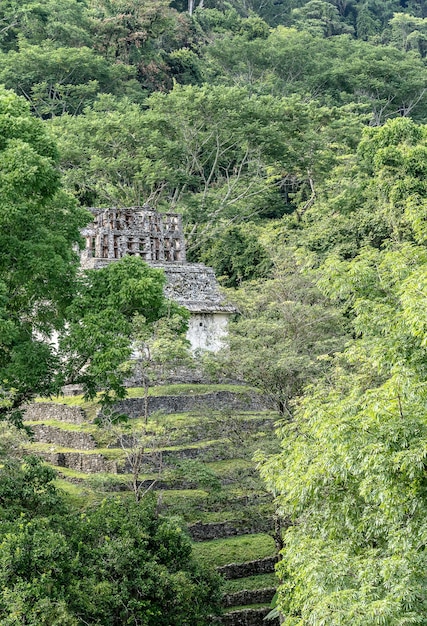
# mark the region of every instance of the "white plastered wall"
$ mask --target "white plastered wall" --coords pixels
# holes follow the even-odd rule
[[[192,314],[189,321],[189,327],[187,333],[187,338],[190,342],[193,351],[200,350],[205,350],[215,352],[224,347],[224,342],[227,335],[227,328],[229,315],[225,313],[220,312],[218,313],[204,313]]]

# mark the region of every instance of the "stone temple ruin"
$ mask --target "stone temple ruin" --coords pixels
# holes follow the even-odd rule
[[[179,304],[187,308],[191,313],[187,335],[193,349],[216,351],[222,347],[227,331],[228,316],[236,311],[234,307],[225,303],[221,295],[213,269],[202,264],[186,262],[185,245],[182,228],[181,216],[174,213],[161,214],[147,206],[137,207],[101,209],[90,208],[95,220],[81,232],[87,243],[81,254],[81,264],[84,269],[100,268],[109,263],[129,255],[139,256],[151,266],[164,270],[166,277],[165,295]]]

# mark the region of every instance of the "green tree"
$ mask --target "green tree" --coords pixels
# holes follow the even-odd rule
[[[427,19],[416,17],[403,13],[395,13],[389,23],[391,28],[391,42],[399,48],[405,50],[415,50],[419,52],[422,57],[425,57],[427,52]]]
[[[107,206],[114,204],[139,204],[144,201],[163,209],[173,208],[182,212],[187,225],[188,250],[197,258],[198,250],[208,241],[232,225],[247,219],[268,216],[273,201],[275,216],[289,209],[289,194],[285,197],[289,180],[307,201],[313,196],[313,188],[324,171],[330,169],[339,155],[348,151],[348,145],[357,142],[361,124],[360,115],[350,110],[331,109],[297,98],[256,97],[242,87],[177,86],[169,93],[151,95],[144,110],[125,101],[118,102],[110,97],[102,97],[96,105],[77,118],[63,116],[51,122],[62,153],[62,168],[67,186],[85,203]]]
[[[36,393],[49,394],[55,369],[58,363],[52,347],[42,338],[51,336],[63,327],[64,313],[71,300],[78,259],[73,247],[80,241],[79,229],[87,222],[89,216],[85,211],[76,207],[74,201],[61,189],[56,165],[58,156],[55,146],[46,133],[41,121],[31,117],[26,101],[3,89],[0,93],[0,122],[1,130],[0,153],[0,210],[1,232],[0,277],[0,370],[1,390],[0,415],[8,415]]]
[[[273,271],[273,278],[267,281],[249,283],[235,295],[235,301],[240,313],[238,320],[230,325],[229,349],[219,356],[220,368],[262,390],[274,408],[288,418],[292,416],[295,401],[307,383],[317,379],[328,366],[328,358],[342,346],[345,338],[345,324],[338,312],[320,293],[312,282],[303,275],[292,250],[282,249]]]
[[[126,93],[128,80],[133,87],[132,79],[135,72],[132,67],[122,64],[111,64],[87,47],[59,47],[49,39],[41,45],[32,45],[22,39],[18,50],[0,54],[0,80],[7,87],[26,97],[30,102],[34,113],[45,119],[68,112],[74,115],[82,111],[84,107],[95,100],[99,92]]]
[[[85,15],[85,3],[78,0],[5,0],[0,7],[0,48],[5,52],[18,49],[20,41],[24,40],[33,45],[40,45],[47,39],[55,43],[58,47],[63,46],[70,47],[86,45],[90,46],[89,23]]]
[[[425,436],[426,327],[424,310],[427,261],[425,219],[426,188],[425,181],[426,130],[408,120],[402,119],[390,122],[381,128],[367,130],[358,151],[360,180],[365,178],[365,201],[386,222],[388,233],[378,246],[361,246],[352,259],[340,257],[332,248],[316,271],[321,292],[344,308],[352,322],[354,338],[341,355],[336,355],[326,378],[307,390],[293,421],[280,426],[283,452],[265,461],[262,471],[290,525],[285,534],[279,573],[281,581],[278,604],[287,625],[315,623],[320,620],[325,624],[425,624],[425,517],[426,511]]]
[[[299,8],[293,10],[291,14],[292,20],[294,25],[308,31],[313,34],[328,37],[353,32],[353,28],[340,19],[341,17],[338,10],[332,3],[321,0],[311,0]]]
[[[127,256],[119,262],[112,263],[100,269],[86,271],[82,276],[72,302],[66,313],[67,327],[59,337],[59,353],[63,366],[59,375],[60,384],[81,384],[87,397],[93,398],[99,388],[105,389],[102,398],[104,403],[127,394],[123,382],[131,372],[129,361],[134,349],[134,342],[143,331],[151,334],[156,323],[162,317],[175,315],[179,318],[181,333],[186,331],[185,314],[179,306],[167,300],[163,294],[165,279],[163,271],[151,268],[138,257]]]
[[[259,241],[259,229],[255,223],[250,223],[228,227],[216,240],[204,242],[201,252],[201,260],[213,268],[221,283],[226,287],[239,287],[243,281],[268,277],[273,262],[267,250]]]
[[[27,459],[22,466],[18,462],[0,467],[0,497],[2,516],[0,535],[0,621],[7,626],[16,626],[23,623],[33,626],[41,624],[75,626],[82,623],[101,623],[107,626],[121,626],[125,623],[137,623],[146,626],[165,626],[193,624],[203,626],[209,623],[208,615],[219,611],[219,577],[200,566],[192,556],[190,539],[177,519],[167,519],[156,514],[154,499],[147,498],[141,503],[117,498],[106,499],[100,504],[81,512],[67,505],[63,496],[53,485],[54,471],[35,459]],[[14,492],[7,492],[5,487],[14,481]]]
[[[190,18],[179,14],[171,8],[167,0],[144,0],[143,2],[134,0],[91,0],[87,13],[90,19],[90,29],[93,45],[110,63],[123,63],[135,68],[138,81],[144,89],[150,92],[158,90],[164,91],[172,88],[172,75],[179,83],[181,74],[185,75],[184,58],[180,64],[179,54],[185,54],[187,49],[187,65],[190,60],[194,68],[197,64],[197,56],[189,50],[197,43],[198,37]],[[197,72],[192,79],[197,77]]]
[[[80,230],[90,219],[90,214],[78,206],[61,188],[56,164],[58,157],[55,146],[46,133],[42,122],[29,114],[29,106],[24,99],[4,90],[0,94],[0,122],[2,138],[0,144],[0,218],[1,222],[0,291],[0,415],[19,422],[21,406],[38,394],[46,396],[57,393],[66,382],[82,383],[87,397],[94,397],[99,387],[105,390],[103,397],[106,402],[114,395],[121,397],[126,393],[123,385],[132,348],[134,315],[138,313],[144,316],[148,327],[162,316],[180,312],[180,308],[166,300],[163,294],[164,276],[161,271],[151,269],[140,259],[128,257],[101,270],[93,270],[76,276],[79,259],[76,250],[81,242]]]
[[[250,85],[252,92],[263,94],[298,94],[305,98],[309,97],[329,107],[353,103],[363,104],[372,115],[372,124],[379,125],[392,116],[411,116],[418,120],[426,120],[426,93],[424,87],[426,68],[415,47],[406,53],[390,45],[376,45],[370,42],[356,40],[347,35],[340,35],[326,38],[288,28],[278,27],[272,31],[267,39],[258,39],[247,42],[243,36],[222,36],[205,49],[205,76],[212,82],[237,85]]]

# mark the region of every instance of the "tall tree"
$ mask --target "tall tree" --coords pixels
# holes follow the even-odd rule
[[[302,272],[293,250],[280,249],[270,280],[249,283],[233,297],[241,315],[230,327],[229,348],[218,356],[220,368],[261,389],[274,408],[287,418],[292,416],[296,399],[302,392],[304,386],[317,379],[328,366],[328,360],[334,352],[342,347],[345,340],[346,323],[337,310],[321,294],[316,287]]]
[[[426,129],[400,118],[365,133],[358,152],[359,177],[365,181],[366,201],[387,225],[388,234],[378,246],[362,246],[352,259],[343,259],[332,249],[317,270],[318,284],[323,292],[345,310],[352,321],[355,337],[342,354],[336,357],[326,378],[307,391],[293,422],[283,423],[280,428],[283,450],[281,454],[266,461],[262,471],[278,499],[280,510],[289,519],[279,571],[281,582],[278,604],[287,625],[318,623],[344,625],[426,623],[425,572],[426,512],[425,443],[426,329],[424,309],[427,262],[425,216]]]
[[[0,212],[1,232],[0,279],[1,298],[0,307],[0,341],[1,415],[5,415],[36,393],[49,393],[52,378],[57,362],[51,347],[40,337],[50,336],[62,327],[66,307],[70,304],[78,258],[73,248],[80,240],[79,230],[88,220],[88,213],[76,206],[72,198],[61,189],[57,165],[58,156],[55,146],[46,133],[41,121],[31,117],[28,103],[2,88],[0,92],[0,119],[1,131],[0,154]]]

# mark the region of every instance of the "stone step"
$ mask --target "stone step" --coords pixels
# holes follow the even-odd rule
[[[110,460],[102,454],[93,453],[88,449],[86,454],[84,450],[68,451],[58,451],[53,449],[51,450],[38,450],[34,452],[55,466],[68,468],[90,473],[96,472],[121,473],[129,473],[131,469],[130,465],[123,457],[116,460]],[[162,450],[160,455],[156,450],[155,454],[157,461],[161,457],[163,462],[168,461],[172,463],[175,459],[179,460],[186,459],[199,459],[216,461],[225,459],[223,455],[220,451],[216,450],[216,445],[213,443],[199,448],[195,447]],[[142,473],[148,473],[152,468],[152,464],[148,461],[147,465],[142,468]]]
[[[252,392],[217,391],[215,392],[203,394],[160,396],[149,397],[148,406],[148,412],[150,415],[159,411],[167,414],[184,413],[199,410],[213,410],[217,411],[222,410],[239,411],[263,410],[267,409],[265,398],[259,394]],[[114,404],[114,410],[127,415],[131,418],[138,418],[144,416],[145,412],[145,402],[144,398],[127,398]]]
[[[240,419],[232,418],[228,421],[224,420],[209,420],[204,423],[201,421],[198,425],[172,430],[170,434],[175,445],[183,445],[186,443],[202,441],[207,438],[213,439],[226,437],[232,439],[237,436],[255,433],[266,430],[273,433],[274,428],[274,424],[277,418],[273,416],[263,417],[247,419]],[[174,438],[175,431],[181,433],[178,437]]]
[[[117,461],[108,459],[103,454],[86,454],[78,452],[37,451],[37,455],[53,465],[59,467],[63,467],[87,473],[110,473],[117,474],[119,469]]]
[[[272,416],[264,417],[255,418],[241,419],[237,422],[236,418],[231,418],[229,421],[221,420],[216,421],[211,419],[205,421],[201,420],[198,424],[176,428],[172,428],[168,430],[163,438],[164,445],[171,445],[180,446],[200,442],[207,439],[218,439],[226,437],[229,439],[236,435],[247,434],[251,434],[266,430],[269,432],[273,432],[276,417]],[[133,438],[132,434],[125,433],[112,447],[131,446]]]
[[[241,563],[232,563],[217,568],[218,573],[222,575],[226,579],[234,579],[247,577],[259,574],[273,573],[275,570],[275,565],[277,562],[277,556],[272,556],[257,560]]]
[[[46,421],[55,420],[73,424],[78,424],[87,423],[88,419],[86,413],[81,407],[75,406],[69,406],[65,404],[42,402],[35,402],[27,406],[24,413],[24,420],[33,421]]]
[[[34,441],[42,443],[54,444],[68,448],[74,448],[78,450],[90,450],[97,447],[97,443],[92,433],[53,426],[48,423],[46,418],[40,418],[40,423],[27,424],[33,432]],[[208,426],[202,424],[192,427],[171,430],[164,439],[163,445],[182,446],[201,442],[206,439],[218,439],[227,436],[227,424],[209,422]],[[255,433],[267,429],[272,430],[276,418],[270,417],[262,419],[252,419],[242,420],[238,425],[239,433]],[[113,448],[132,447],[136,439],[130,434],[125,433],[121,438],[107,447]],[[176,437],[175,433],[183,433]]]
[[[179,447],[175,448],[172,447],[162,450],[162,455],[163,461],[172,462],[175,460],[191,459],[211,462],[235,459],[235,453],[226,442],[218,441],[214,441],[211,443],[204,444],[197,446]]]
[[[94,438],[91,434],[80,431],[68,430],[41,423],[42,424],[32,424],[30,427],[33,433],[34,441],[41,443],[54,444],[66,448],[74,448],[78,450],[91,450],[96,448],[97,444]]]
[[[112,461],[102,454],[92,452],[96,447],[89,448],[86,439],[83,443],[87,446],[75,450],[54,450],[56,444],[52,443],[52,449],[38,450],[34,452],[50,463],[59,467],[65,467],[91,473],[92,472],[127,473],[131,472],[131,468],[120,449],[110,448],[111,452],[117,450],[119,459]],[[208,462],[227,460],[234,458],[234,452],[220,442],[213,442],[206,445],[191,447],[170,448],[163,450],[155,450],[147,454],[147,460],[141,469],[141,473],[150,473],[157,470],[159,463],[167,465],[171,469],[174,465],[174,461],[189,460],[196,460]],[[194,484],[188,481],[185,488],[194,487]],[[229,484],[230,480],[224,480],[223,484]],[[50,442],[45,442],[45,446],[49,446]],[[31,453],[31,446],[27,448]],[[72,447],[63,445],[63,448]],[[88,468],[80,470],[81,467]]]
[[[268,533],[273,527],[273,520],[269,518],[260,517],[252,520],[232,520],[220,522],[213,522],[207,523],[197,522],[188,526],[189,532],[193,540],[197,542],[201,541],[205,541],[249,534],[254,534],[264,532]]]
[[[225,594],[222,602],[224,607],[242,606],[258,604],[270,604],[276,592],[276,588],[265,588],[263,589],[243,590],[233,593]]]

